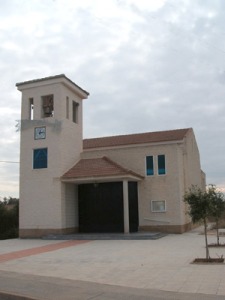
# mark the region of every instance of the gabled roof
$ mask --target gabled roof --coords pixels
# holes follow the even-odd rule
[[[82,159],[69,170],[61,177],[62,180],[69,179],[82,179],[86,178],[119,177],[132,177],[137,179],[138,180],[143,179],[144,177],[132,171],[125,168],[113,161],[107,157],[103,156],[105,157],[99,158]]]
[[[83,148],[84,150],[88,149],[106,147],[112,147],[130,145],[135,144],[156,143],[163,142],[178,141],[183,140],[185,136],[189,130],[193,130],[190,128],[184,128],[186,129],[181,129],[165,131],[151,132],[136,134],[122,135],[96,138],[86,139],[83,140]]]

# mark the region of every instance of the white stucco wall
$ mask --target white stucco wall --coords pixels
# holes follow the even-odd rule
[[[78,204],[78,186],[73,184],[67,183],[65,183],[62,192],[62,224],[63,228],[74,228],[78,229],[79,223]]]
[[[201,171],[198,151],[194,136],[191,130],[183,142],[179,142],[167,143],[121,147],[110,149],[87,150],[82,153],[82,158],[89,158],[106,156],[113,160],[122,166],[146,177],[138,183],[139,213],[139,226],[166,225],[182,225],[188,223],[190,220],[186,214],[183,199],[184,192],[189,185],[194,184],[200,184],[201,180]],[[164,154],[166,159],[166,175],[162,175],[146,176],[146,156],[154,155],[155,172],[157,170],[156,166],[157,162],[156,157],[161,154]],[[151,203],[152,199],[157,201],[166,200],[166,212],[158,213],[151,211]]]
[[[63,198],[64,187],[60,180],[60,176],[66,171],[79,159],[82,148],[82,100],[80,96],[60,82],[50,84],[40,83],[28,85],[22,92],[21,127],[21,135],[20,158],[21,165],[20,172],[20,229],[46,229],[50,228],[59,229],[69,226],[73,227],[77,221],[71,217],[66,218],[66,215],[72,214],[75,209],[75,201],[71,203],[71,197],[67,197]],[[48,148],[48,167],[43,169],[33,169],[33,150],[40,148]],[[41,113],[42,109],[42,96],[54,94],[54,117],[43,118]],[[46,138],[41,140],[34,140],[34,128],[46,126]],[[72,101],[79,103],[78,112],[78,123],[72,122]],[[34,115],[33,120],[29,120],[29,98],[33,98],[34,108]],[[69,97],[69,119],[66,118],[66,98]],[[68,188],[68,194],[71,194]]]

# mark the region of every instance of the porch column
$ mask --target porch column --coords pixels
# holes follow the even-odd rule
[[[128,190],[128,182],[127,180],[123,180],[123,200],[124,216],[124,233],[128,233],[130,232],[129,227],[129,207]]]

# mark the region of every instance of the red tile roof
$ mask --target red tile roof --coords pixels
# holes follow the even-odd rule
[[[61,179],[78,179],[94,177],[99,177],[124,176],[128,176],[126,175],[137,177],[141,179],[144,177],[130,170],[124,168],[118,164],[107,157],[103,157],[101,158],[82,159],[61,177],[63,178]]]
[[[83,141],[83,150],[88,149],[106,147],[111,147],[128,145],[137,144],[153,143],[164,142],[175,141],[182,140],[185,136],[186,134],[189,130],[193,130],[190,128],[184,128],[186,129],[181,129],[165,131],[152,132],[136,134],[124,135],[104,137],[97,138],[85,139]]]

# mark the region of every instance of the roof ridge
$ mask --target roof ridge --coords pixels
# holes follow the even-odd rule
[[[121,146],[146,144],[164,142],[180,141],[184,139],[188,131],[193,131],[193,129],[191,128],[185,128],[181,129],[177,129],[160,131],[140,133],[122,135],[112,136],[100,137],[87,139],[83,139],[83,146],[84,150],[87,149],[110,147]]]
[[[187,131],[191,129],[192,129],[192,127],[188,127],[186,128],[182,128],[167,130],[152,131],[137,133],[132,133],[124,134],[114,135],[98,137],[88,138],[83,139],[83,141],[95,139],[113,138],[120,137],[127,137],[129,136],[150,134],[163,133],[171,132],[184,131],[186,130]]]

